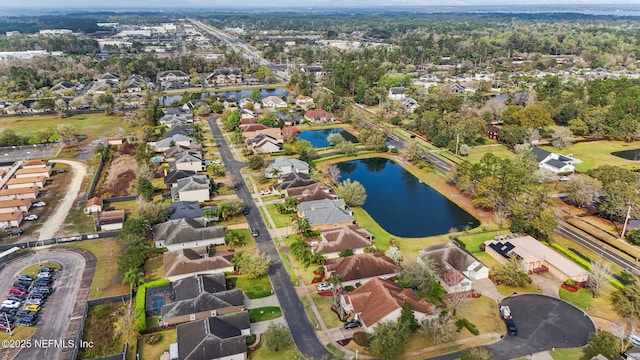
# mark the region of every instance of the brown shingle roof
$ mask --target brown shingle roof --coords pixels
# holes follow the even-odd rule
[[[324,265],[327,276],[335,275],[339,275],[342,281],[349,281],[398,273],[401,269],[391,259],[382,253],[367,253],[326,260]]]
[[[18,212],[5,213],[1,213],[0,216],[0,221],[12,221],[19,220],[22,216],[22,212],[18,211]]]
[[[12,178],[8,180],[6,184],[8,185],[15,184],[24,184],[28,183],[45,182],[46,178],[42,176],[32,176],[34,177],[16,178]]]
[[[4,189],[0,190],[0,196],[10,195],[31,194],[37,194],[39,190],[40,189],[36,186],[30,186],[32,187],[28,187],[9,189]]]
[[[325,184],[320,182],[317,182],[312,184],[304,186],[291,188],[287,188],[285,191],[286,198],[293,197],[299,202],[319,200],[326,199],[336,199],[338,196],[334,194],[331,188]]]
[[[87,202],[85,207],[88,207],[96,205],[97,206],[103,206],[103,199],[100,197],[94,197],[90,199]]]
[[[47,167],[41,167],[23,168],[16,171],[16,175],[27,174],[36,174],[45,172],[49,173],[51,171],[51,167],[49,166],[45,166]]]
[[[339,252],[345,249],[356,249],[365,248],[373,245],[369,239],[372,235],[368,230],[359,228],[357,225],[351,225],[325,230],[321,230],[320,233],[323,239],[316,247],[315,251],[325,253]]]
[[[48,161],[46,160],[28,160],[24,161],[22,166],[24,167],[33,166],[40,166],[45,167],[48,165]]]
[[[359,314],[361,321],[368,327],[372,326],[390,313],[402,307],[403,304],[408,303],[411,305],[414,311],[429,315],[433,313],[434,307],[427,299],[420,299],[412,289],[405,289],[399,285],[391,281],[374,278],[356,289],[352,292],[343,296],[346,303],[351,305],[355,313]]]
[[[32,203],[32,199],[26,198],[24,199],[18,199],[12,200],[0,201],[0,208],[11,208],[21,206],[27,206],[31,204]]]
[[[198,253],[191,249],[179,249],[181,250],[169,251],[163,254],[164,273],[165,277],[169,277],[187,274],[198,273],[211,270],[226,268],[232,266],[229,260],[221,256],[217,256],[205,258],[201,258]]]

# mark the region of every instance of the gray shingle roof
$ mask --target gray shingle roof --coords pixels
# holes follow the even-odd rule
[[[311,226],[327,224],[336,224],[346,222],[353,222],[354,219],[348,210],[343,199],[330,200],[328,199],[321,199],[323,200],[310,201],[299,204],[299,209],[307,220]]]
[[[241,335],[242,330],[250,329],[249,317],[248,312],[245,311],[221,316],[213,317],[180,325],[177,328],[177,332],[179,359],[184,360],[210,360],[242,353],[247,352],[247,347],[244,339]]]
[[[154,241],[163,241],[167,244],[176,244],[186,242],[219,238],[224,238],[224,227],[221,226],[205,227],[200,223],[193,219],[185,218],[184,219],[170,220],[160,224],[155,225],[153,230],[154,236]]]
[[[547,157],[552,153],[548,151],[540,148],[538,147],[533,147],[531,150],[534,155],[536,156],[536,160],[539,162],[541,162],[547,158]]]
[[[196,175],[196,171],[186,170],[176,170],[174,171],[170,171],[164,178],[164,182],[167,186],[172,184],[177,183],[178,180]]]
[[[202,292],[215,293],[223,291],[226,291],[226,284],[225,275],[221,273],[216,273],[218,274],[195,275],[172,282],[172,286],[176,301],[195,298],[198,294]]]
[[[178,192],[198,190],[209,189],[210,185],[209,176],[202,174],[204,175],[195,175],[177,180],[176,183],[176,187]]]
[[[174,302],[174,303],[167,304],[162,307],[162,318],[165,319],[186,315],[236,306],[240,306],[244,305],[244,297],[241,289],[234,289],[217,293],[201,292],[195,297]]]
[[[184,218],[199,218],[203,216],[203,211],[200,207],[198,201],[179,201],[171,204],[170,207],[170,212],[169,219],[172,220]]]

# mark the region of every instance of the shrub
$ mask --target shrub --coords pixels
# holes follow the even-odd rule
[[[388,151],[393,154],[398,154],[398,149],[394,147],[395,148],[392,148]]]
[[[154,345],[158,343],[162,340],[162,334],[160,333],[156,333],[146,338],[145,343],[149,344],[150,345]]]
[[[368,345],[369,347],[370,339],[370,334],[366,332],[362,331],[358,331],[353,334],[353,341],[358,345],[367,347]]]
[[[479,335],[479,331],[475,325],[470,322],[465,318],[460,318],[462,319],[457,320],[455,324],[458,329],[460,329],[463,327],[467,328],[471,333],[475,335]]]
[[[345,286],[344,285],[343,290],[346,292],[350,292],[356,289],[354,288],[356,287],[349,285]]]
[[[569,278],[566,280],[565,280],[564,284],[570,287],[576,287],[576,283],[573,279]]]

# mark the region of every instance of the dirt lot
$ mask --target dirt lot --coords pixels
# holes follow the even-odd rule
[[[133,155],[135,149],[128,147],[121,147],[114,156],[107,169],[102,170],[107,174],[105,179],[96,194],[104,197],[111,196],[124,196],[132,194],[132,184],[136,177],[136,171],[137,165]]]

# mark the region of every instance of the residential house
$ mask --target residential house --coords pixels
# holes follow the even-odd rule
[[[326,199],[334,200],[339,197],[333,192],[332,188],[323,183],[319,182],[315,182],[315,183],[305,186],[284,189],[285,199],[292,198],[296,199],[300,203],[307,201],[312,201]]]
[[[202,171],[205,169],[204,162],[200,154],[195,153],[191,152],[181,152],[175,155],[175,159],[172,163],[171,169],[190,171]]]
[[[405,94],[407,89],[403,87],[391,87],[388,92],[388,98],[392,100],[404,100],[406,96]]]
[[[170,213],[168,219],[173,220],[185,218],[199,219],[203,217],[203,210],[200,205],[197,201],[179,201],[171,203],[170,208]]]
[[[567,155],[563,155],[551,152],[538,147],[533,147],[531,150],[536,157],[540,168],[549,170],[557,174],[560,173],[573,173],[575,170],[575,165],[581,163],[582,161],[572,156],[572,154]]]
[[[21,178],[40,177],[49,178],[51,173],[51,165],[46,167],[35,167],[18,169],[15,173],[15,178]]]
[[[319,81],[323,74],[323,66],[318,64],[313,64],[315,65],[307,65],[300,68],[300,71],[305,74],[310,75],[314,75],[315,79]]]
[[[168,71],[164,71],[157,75],[156,80],[159,83],[164,87],[171,87],[177,85],[188,84],[190,80],[190,76],[184,72],[179,70],[170,70]]]
[[[467,90],[468,89],[464,86],[458,83],[453,83],[455,84],[450,84],[449,87],[452,92],[458,94],[462,94],[466,92]]]
[[[5,184],[6,188],[10,189],[21,188],[28,188],[34,186],[41,188],[43,188],[45,184],[47,178],[43,176],[29,176],[31,177],[13,178],[9,179]]]
[[[111,73],[103,73],[105,74],[98,75],[96,79],[96,82],[103,83],[114,84],[118,84],[120,80],[118,75]]]
[[[32,199],[25,198],[27,199],[22,199],[8,200],[0,201],[0,213],[5,213],[20,212],[24,213],[28,212],[32,204]]]
[[[307,110],[305,113],[304,117],[313,123],[323,123],[332,122],[334,121],[334,117],[328,112],[322,109],[314,109],[312,110]]]
[[[169,128],[173,128],[179,126],[188,125],[193,124],[194,120],[193,115],[188,113],[176,113],[174,114],[166,114],[158,120],[158,124],[168,126]]]
[[[302,95],[298,95],[295,99],[295,103],[297,107],[303,110],[308,110],[314,108],[315,106],[314,100],[311,97]]]
[[[283,147],[283,142],[269,135],[265,134],[260,134],[255,137],[246,141],[248,147],[252,152],[257,154],[262,153],[273,153],[281,151]]]
[[[500,129],[499,128],[492,124],[488,124],[486,128],[486,134],[487,138],[497,140],[499,139],[499,133]]]
[[[156,152],[163,152],[176,145],[185,146],[190,146],[192,143],[192,139],[186,135],[177,134],[159,141],[154,144]]]
[[[4,229],[8,228],[17,227],[23,222],[24,216],[22,211],[13,211],[15,212],[0,213],[0,228]]]
[[[202,151],[202,145],[195,143],[193,143],[187,146],[181,145],[175,145],[163,151],[163,159],[166,161],[171,161],[175,160],[177,154],[184,152],[187,152],[200,155],[201,157]]]
[[[114,88],[114,83],[108,82],[94,82],[90,89],[86,93],[93,94],[105,94]]]
[[[208,104],[203,100],[199,99],[195,100],[190,100],[183,105],[182,107],[183,109],[188,111],[193,114],[193,112],[198,105],[199,104],[205,104],[206,107],[209,108]]]
[[[495,240],[491,240],[484,243],[486,252],[501,263],[508,261],[510,257],[515,256],[522,260],[525,270],[534,272],[544,267],[548,269],[549,273],[563,281],[570,278],[578,282],[587,281],[589,275],[587,271],[537,240],[530,236],[519,236],[514,234],[510,236],[500,236]]]
[[[89,199],[85,205],[84,212],[86,215],[95,214],[102,212],[103,206],[103,201],[102,197],[97,196],[90,199]]]
[[[164,177],[164,181],[166,188],[170,188],[176,186],[178,180],[190,177],[196,175],[196,171],[184,170],[174,170],[167,173],[168,174]]]
[[[473,285],[472,280],[485,279],[489,277],[489,269],[471,255],[452,242],[430,245],[422,249],[418,255],[417,262],[422,263],[430,261],[436,266],[440,279],[440,283],[448,293],[471,291]]]
[[[407,112],[412,113],[416,110],[419,106],[418,102],[413,98],[409,97],[402,100],[402,106]]]
[[[242,134],[244,138],[248,140],[252,139],[261,134],[267,135],[276,140],[280,143],[284,142],[284,138],[282,132],[280,128],[273,128],[267,127],[261,124],[248,124],[246,125],[241,125]]]
[[[37,159],[35,160],[25,160],[22,165],[22,169],[39,168],[41,168],[49,166],[49,162],[46,160]]]
[[[241,110],[242,115],[247,116],[254,117],[255,115],[254,109],[255,111],[257,106],[258,110],[261,106],[258,104],[253,100],[247,97],[244,97],[239,100],[238,105],[238,106]]]
[[[66,94],[76,89],[76,86],[72,83],[64,81],[58,83],[51,87],[50,91],[54,93],[62,94]]]
[[[172,283],[172,297],[176,300],[161,307],[161,311],[162,325],[169,326],[210,318],[211,317],[244,310],[244,296],[241,289],[226,290],[224,274],[221,274],[221,279],[214,275],[193,275],[177,280]]]
[[[332,200],[324,199],[323,200],[309,201],[298,204],[298,216],[303,217],[308,221],[312,229],[317,230],[340,227],[354,224],[355,221],[352,215],[351,209],[347,207],[343,199]]]
[[[271,178],[278,177],[286,175],[293,173],[300,173],[309,174],[310,166],[305,162],[297,159],[291,158],[287,158],[282,156],[275,159],[275,161],[266,168],[264,173],[267,178]]]
[[[495,74],[492,73],[487,71],[480,71],[473,76],[474,79],[478,81],[490,81],[494,79],[495,75]]]
[[[125,218],[125,210],[111,210],[109,211],[103,211],[100,215],[98,220],[98,224],[102,231],[111,231],[118,230],[122,229]]]
[[[404,288],[392,281],[378,278],[374,278],[351,292],[342,295],[340,300],[342,308],[348,313],[353,315],[362,323],[363,329],[371,334],[379,322],[389,321],[394,322],[400,318],[403,304],[409,304],[413,310],[413,314],[418,322],[437,316],[435,307],[429,301],[424,298],[419,298],[415,291],[410,288]]]
[[[387,279],[395,276],[400,272],[401,268],[388,257],[382,253],[363,253],[350,256],[327,259],[324,264],[324,273],[327,278],[335,275],[339,276],[341,282],[343,286],[352,286],[356,287],[360,284],[364,284],[368,281],[374,278],[378,278]]]
[[[141,94],[137,93],[129,93],[125,94],[118,95],[118,96],[115,101],[120,101],[125,108],[136,108],[143,104],[144,98]]]
[[[147,84],[143,77],[139,75],[131,75],[130,77],[125,80],[124,87],[125,91],[130,92],[140,92],[146,88]]]
[[[0,190],[0,201],[5,200],[23,199],[26,198],[30,199],[34,199],[38,196],[40,188],[36,186],[35,186],[25,188],[3,189]]]
[[[311,185],[312,184],[317,183],[317,181],[309,178],[308,174],[292,172],[288,174],[279,176],[278,179],[278,183],[272,187],[277,191],[283,192],[289,188],[293,188]]]
[[[288,126],[299,125],[303,123],[303,119],[300,115],[300,114],[292,110],[288,111],[290,112],[278,112],[274,113],[278,121],[282,121],[285,126]]]
[[[243,74],[241,69],[235,68],[226,68],[222,69],[217,69],[212,73],[208,75],[205,79],[206,85],[215,86],[219,86],[239,84],[242,83],[242,78]]]
[[[272,108],[270,109],[279,108],[286,108],[287,106],[286,102],[276,96],[267,96],[269,97],[265,97],[262,101],[262,107],[265,108]]]
[[[243,311],[236,313],[212,317],[179,325],[177,326],[178,360],[247,360],[247,347],[245,337],[249,336],[251,327],[249,320],[248,312]]]
[[[356,225],[349,225],[330,229],[325,229],[320,231],[320,241],[311,242],[310,246],[314,253],[320,252],[328,259],[338,258],[341,251],[349,249],[353,250],[353,254],[364,254],[364,249],[372,246],[373,235],[366,229],[360,228]]]
[[[208,256],[205,251],[203,255],[192,249],[180,249],[163,253],[163,260],[164,276],[172,282],[181,279],[192,276],[196,274],[200,274],[214,276],[221,276],[224,280],[224,273],[234,271],[234,267],[228,259],[222,256]]]
[[[179,179],[176,181],[176,185],[171,188],[172,197],[174,201],[195,201],[202,202],[210,200],[210,180],[208,176],[203,174],[204,175],[195,175],[185,178]]]
[[[153,232],[154,242],[157,248],[167,247],[170,251],[181,249],[189,249],[205,247],[211,245],[216,246],[225,244],[224,235],[224,227],[220,226],[206,227],[200,222],[195,219],[183,218],[185,219],[169,220],[163,223],[158,224],[153,227]]]

